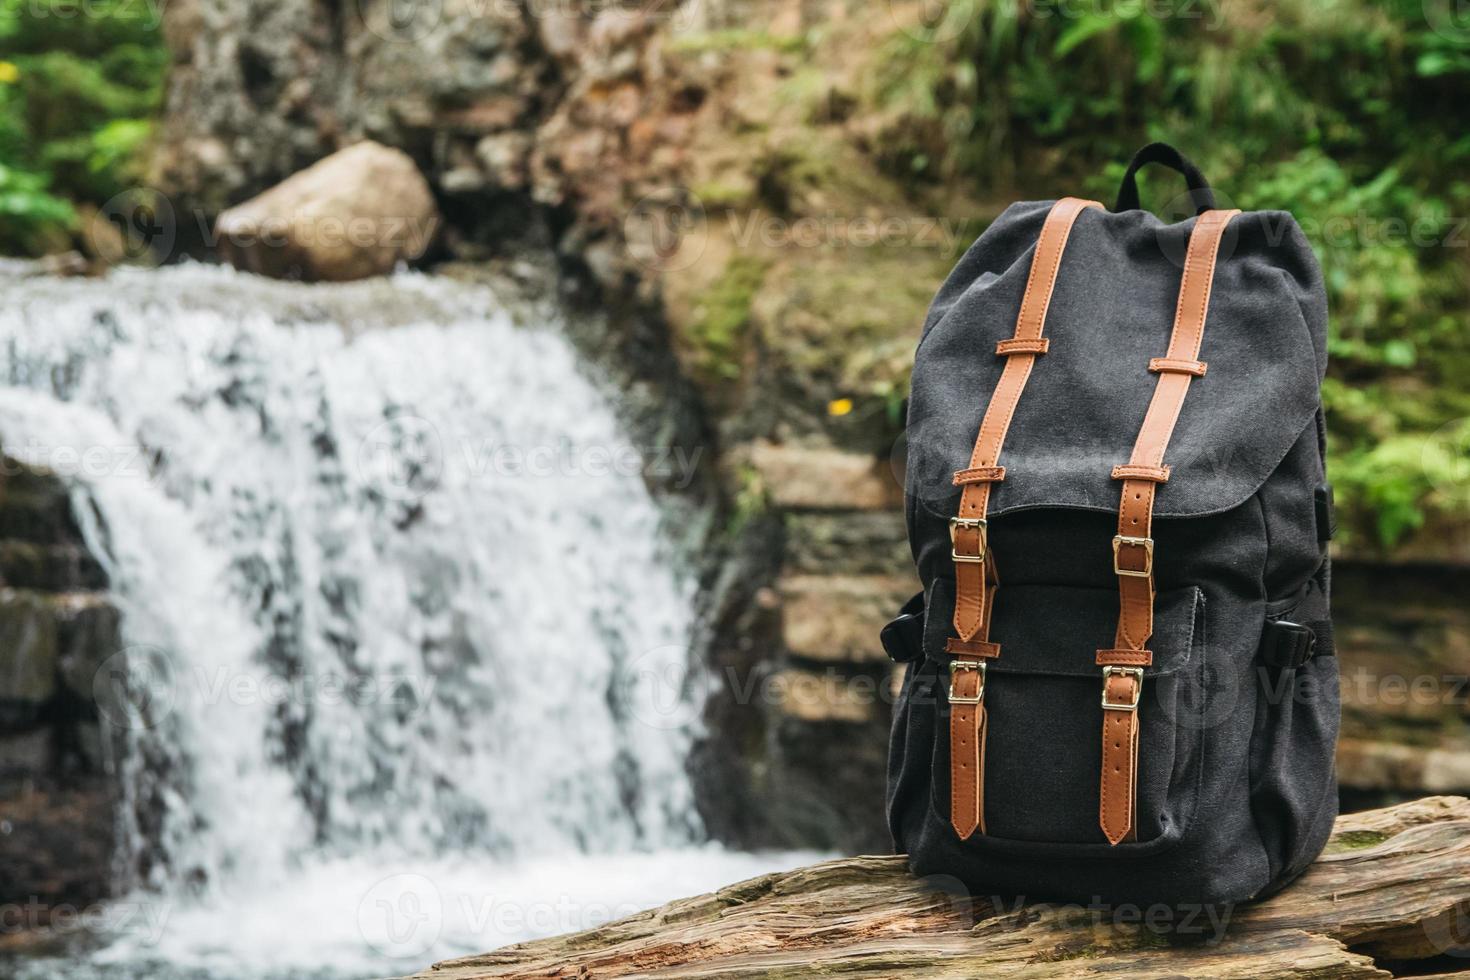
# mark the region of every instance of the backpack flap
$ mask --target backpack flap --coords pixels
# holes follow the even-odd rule
[[[1007,476],[992,487],[991,518],[1030,508],[1059,507],[1112,513],[1119,503],[1111,467],[1127,461],[1156,385],[1149,363],[1167,349],[1180,287],[1181,267],[1194,219],[1169,226],[1144,210],[1110,214],[1091,209],[1077,219],[1045,325],[1049,344],[1016,407],[1000,462]],[[1173,431],[1166,460],[1172,477],[1158,488],[1153,515],[1162,518],[1203,516],[1233,509],[1254,494],[1314,419],[1325,365],[1325,295],[1310,247],[1291,216],[1283,212],[1248,212],[1234,218],[1221,245],[1201,355],[1207,374],[1196,379]],[[956,514],[961,491],[952,476],[969,458],[991,392],[997,387],[1006,358],[996,356],[997,343],[1010,337],[1028,278],[1032,248],[1051,202],[1014,204],[977,241],[938,294],[916,357],[909,412],[907,484],[911,540],[921,541]],[[935,525],[915,526],[927,513]]]

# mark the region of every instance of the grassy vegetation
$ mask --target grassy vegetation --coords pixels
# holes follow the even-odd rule
[[[753,256],[741,255],[732,261],[702,299],[689,333],[697,351],[697,368],[711,380],[732,380],[741,374],[741,360],[751,319],[752,304],[766,273],[767,263]]]
[[[147,142],[160,101],[167,58],[154,5],[128,0],[82,4],[70,0],[0,0],[0,185],[0,253],[38,254],[66,247],[76,226],[76,204],[101,204],[137,180],[141,149]]]
[[[895,31],[880,52],[865,99],[890,119],[882,162],[892,176],[918,186],[970,181],[997,199],[1055,196],[1060,187],[1110,200],[1130,152],[1149,140],[1163,139],[1185,149],[1237,207],[1290,209],[1301,221],[1323,265],[1332,310],[1331,373],[1325,392],[1331,420],[1334,480],[1359,542],[1391,547],[1439,513],[1459,520],[1470,514],[1464,448],[1470,441],[1470,231],[1470,33],[1432,21],[1433,5],[1416,0],[1286,0],[1273,4],[1233,3],[1019,5],[979,0],[957,5],[931,30]],[[1146,204],[1178,193],[1157,183]]]

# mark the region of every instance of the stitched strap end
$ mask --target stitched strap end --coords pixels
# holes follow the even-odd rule
[[[955,637],[951,637],[946,640],[945,652],[959,656],[991,659],[1000,657],[1000,644],[991,642],[964,640]]]
[[[1169,466],[1152,466],[1136,464],[1121,464],[1113,466],[1112,473],[1112,478],[1116,480],[1135,479],[1158,483],[1168,482],[1171,470]]]
[[[1189,359],[1161,357],[1151,358],[1149,365],[1149,371],[1155,373],[1180,373],[1198,377],[1206,376],[1207,364],[1202,361]]]
[[[997,343],[996,352],[997,356],[1006,356],[1014,354],[1024,354],[1041,355],[1048,352],[1050,342],[1048,338],[1014,338],[1003,340]]]
[[[1127,666],[1144,667],[1152,665],[1153,653],[1149,650],[1141,650],[1115,649],[1099,649],[1096,653],[1096,664],[1100,666]]]
[[[953,485],[958,486],[964,486],[968,484],[998,482],[1004,481],[1006,470],[1001,466],[994,466],[990,467],[978,467],[957,471],[953,476]]]

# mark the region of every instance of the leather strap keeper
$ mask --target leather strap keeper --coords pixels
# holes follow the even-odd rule
[[[1145,480],[1157,483],[1167,482],[1170,476],[1170,466],[1155,466],[1132,464],[1121,464],[1113,466],[1112,478],[1116,480],[1129,479]]]
[[[1000,482],[1004,480],[1006,471],[1004,467],[998,466],[978,467],[957,471],[953,477],[953,484],[957,486],[980,483]]]
[[[1024,353],[1039,355],[1047,353],[1050,342],[1049,338],[1011,338],[998,342],[996,349],[996,355],[1003,356]]]
[[[1155,373],[1180,373],[1200,377],[1206,376],[1207,364],[1198,360],[1162,357],[1151,358],[1149,365],[1149,371]]]
[[[966,641],[951,637],[946,640],[945,652],[961,657],[971,658],[975,657],[988,659],[999,658],[1001,649],[999,644],[987,641]]]
[[[1101,649],[1096,652],[1096,664],[1100,666],[1131,666],[1140,667],[1152,665],[1152,652],[1148,650]]]

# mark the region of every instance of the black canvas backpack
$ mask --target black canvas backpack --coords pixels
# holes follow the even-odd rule
[[[1334,756],[1340,708],[1329,612],[1330,491],[1324,477],[1325,433],[1319,391],[1326,365],[1326,302],[1320,270],[1301,229],[1287,212],[1221,210],[1199,171],[1172,148],[1154,143],[1133,158],[1114,210],[1074,198],[1011,205],[970,248],[933,300],[916,354],[907,427],[906,518],[922,591],[884,631],[884,648],[907,668],[893,723],[886,801],[892,836],[918,874],[953,876],[980,894],[1109,903],[1222,903],[1263,896],[1300,874],[1323,848],[1337,810]],[[1184,173],[1197,216],[1169,225],[1139,207],[1136,171],[1152,161]]]

